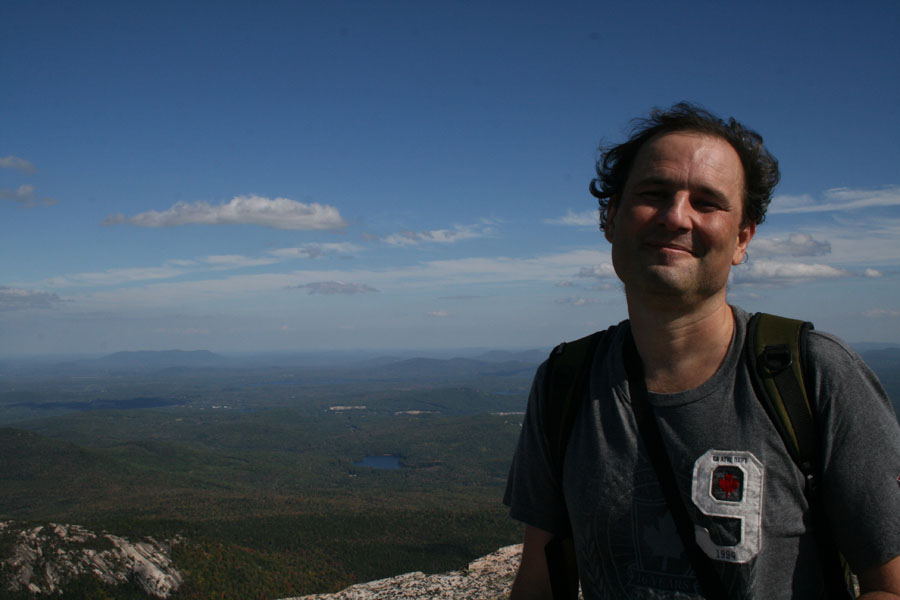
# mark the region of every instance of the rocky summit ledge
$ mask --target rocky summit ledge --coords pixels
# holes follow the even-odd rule
[[[427,575],[421,572],[414,572],[352,586],[336,593],[310,595],[282,600],[376,600],[401,599],[414,600],[418,599],[463,600],[494,600],[508,597],[512,583],[519,564],[522,546],[519,544],[505,547],[470,563],[466,569],[440,574]]]
[[[4,584],[11,591],[23,590],[35,595],[50,594],[62,594],[66,583],[73,578],[85,574],[92,575],[106,583],[116,585],[133,578],[148,595],[165,599],[182,584],[182,576],[173,566],[168,553],[172,542],[159,542],[149,537],[139,541],[133,541],[107,533],[98,534],[78,525],[51,524],[27,526],[11,521],[0,521],[0,539],[11,552],[9,556],[0,556],[0,571],[5,571],[10,578]]]

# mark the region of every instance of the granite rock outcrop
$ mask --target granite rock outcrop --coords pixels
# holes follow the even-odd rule
[[[3,542],[4,556],[0,556],[0,568],[4,575],[4,586],[11,591],[27,591],[37,596],[64,592],[67,582],[82,575],[91,575],[108,584],[117,585],[133,580],[149,595],[158,598],[167,598],[182,584],[182,576],[172,563],[169,552],[175,540],[161,542],[149,537],[136,542],[108,533],[96,533],[78,525],[50,524],[25,526],[12,521],[0,521],[0,538]]]
[[[520,544],[505,547],[472,562],[463,570],[431,575],[415,572],[352,586],[339,592],[328,594],[317,594],[285,599],[283,600],[382,600],[395,599],[418,600],[432,599],[437,600],[495,600],[508,597],[513,580],[520,561],[522,544]]]

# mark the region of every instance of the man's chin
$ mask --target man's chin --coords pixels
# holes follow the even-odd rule
[[[657,265],[646,268],[641,278],[625,283],[626,291],[630,288],[635,291],[639,290],[645,292],[653,294],[662,294],[679,297],[690,293],[693,288],[692,277],[681,268],[675,268],[669,265]]]

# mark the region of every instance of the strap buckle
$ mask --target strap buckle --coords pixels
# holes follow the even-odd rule
[[[772,374],[776,374],[788,368],[792,365],[793,360],[791,351],[788,345],[782,344],[765,346],[761,356],[764,367]]]

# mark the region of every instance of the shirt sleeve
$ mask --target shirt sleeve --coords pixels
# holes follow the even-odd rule
[[[533,382],[519,439],[510,470],[503,501],[510,509],[510,515],[515,519],[555,534],[563,533],[567,527],[567,518],[559,474],[554,472],[549,455],[543,421],[544,389],[544,380],[546,368],[546,362],[539,367]]]
[[[837,545],[856,573],[883,563],[900,554],[900,429],[895,412],[884,390],[874,373],[854,351],[833,336],[813,331],[809,339],[809,350],[813,359],[810,366],[817,399],[823,450],[822,481],[825,508]]]

